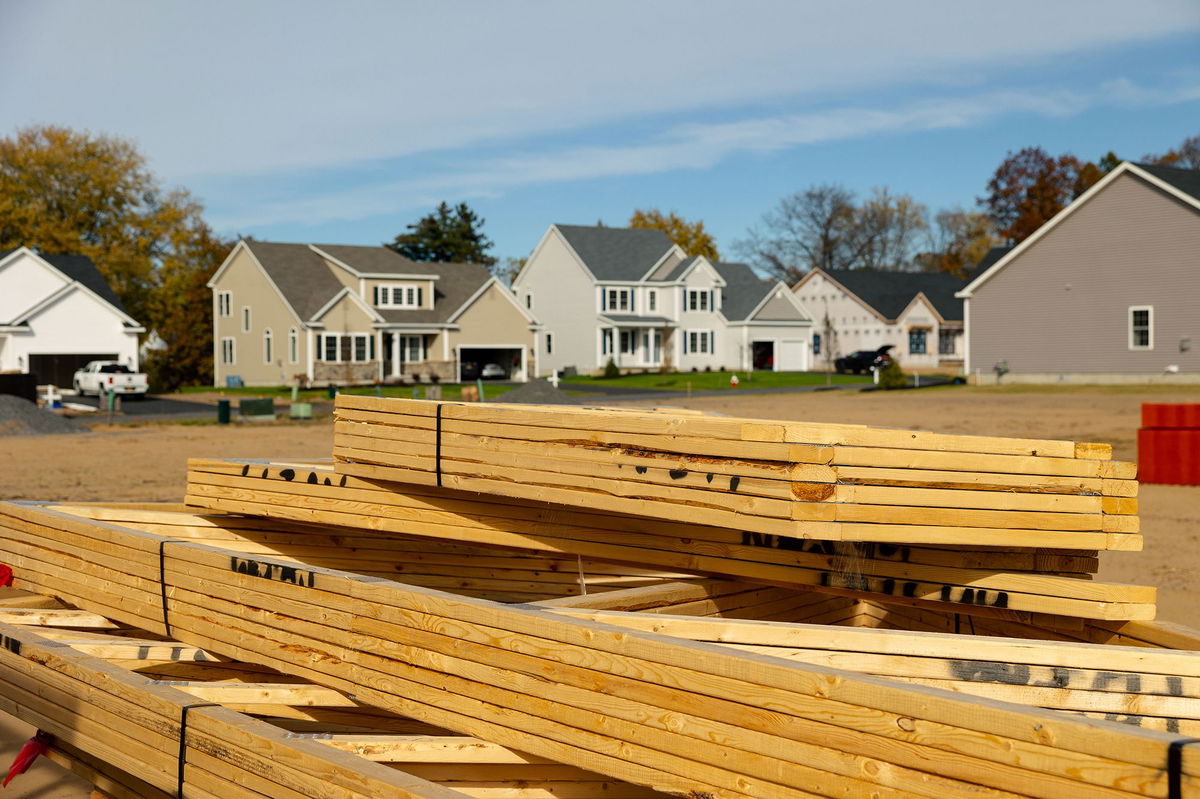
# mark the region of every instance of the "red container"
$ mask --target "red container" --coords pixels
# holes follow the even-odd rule
[[[1200,485],[1200,429],[1155,429],[1143,428],[1138,431],[1138,476],[1140,481],[1146,483],[1189,485]]]
[[[1144,403],[1142,407],[1142,427],[1157,429],[1200,429],[1200,404],[1178,404]]]

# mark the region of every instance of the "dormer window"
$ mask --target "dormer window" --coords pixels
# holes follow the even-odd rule
[[[374,287],[373,294],[373,303],[376,307],[387,308],[419,308],[424,306],[423,297],[423,287],[418,285],[384,285]]]

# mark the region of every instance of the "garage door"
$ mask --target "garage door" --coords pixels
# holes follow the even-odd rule
[[[460,380],[468,382],[480,378],[522,382],[526,380],[526,367],[522,359],[524,347],[496,347],[463,345],[458,348],[458,353]]]
[[[37,376],[38,385],[52,384],[61,387],[71,387],[74,372],[93,360],[119,360],[117,353],[56,353],[52,354],[29,354],[29,371]]]
[[[776,371],[805,371],[808,367],[808,351],[809,343],[807,339],[796,339],[788,340],[779,340]]]

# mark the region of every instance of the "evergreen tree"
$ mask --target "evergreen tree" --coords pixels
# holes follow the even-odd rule
[[[484,219],[480,217],[465,203],[460,203],[453,208],[443,201],[435,210],[407,227],[408,232],[400,234],[386,246],[411,260],[419,262],[443,262],[480,264],[492,268],[498,260],[487,252],[494,244],[482,231]]]

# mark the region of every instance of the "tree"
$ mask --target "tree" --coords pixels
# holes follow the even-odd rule
[[[387,247],[414,261],[423,262],[444,262],[481,264],[490,268],[498,261],[487,252],[494,244],[482,231],[485,220],[477,215],[466,203],[460,203],[452,209],[446,202],[441,202],[436,210],[406,227],[409,232],[400,234]]]
[[[660,210],[651,208],[646,210],[638,209],[633,212],[629,221],[630,228],[649,229],[656,229],[663,232],[689,256],[702,256],[712,261],[720,260],[715,240],[706,230],[702,221],[688,222],[673,211],[665,215]]]
[[[773,210],[765,214],[759,226],[748,231],[748,238],[735,244],[735,249],[755,266],[790,284],[812,268],[839,269],[854,266],[853,230],[857,215],[853,193],[838,184],[823,184],[783,197]]]
[[[849,249],[854,261],[853,266],[891,271],[901,271],[913,268],[916,257],[916,248],[929,228],[926,208],[908,195],[894,195],[885,187],[876,187],[872,194],[855,212],[855,222],[848,235]]]
[[[981,213],[969,212],[960,207],[939,212],[934,219],[934,224],[929,233],[930,250],[918,256],[918,263],[925,272],[945,272],[964,278],[999,241],[987,216]]]
[[[978,200],[984,206],[999,235],[1014,245],[1025,239],[1103,176],[1104,170],[1096,164],[1081,162],[1070,153],[1053,158],[1041,147],[1028,147],[1016,153],[1009,152],[988,183],[988,196]]]
[[[149,298],[155,287],[157,266],[199,221],[200,207],[184,190],[164,191],[133,144],[122,139],[51,126],[24,128],[13,137],[0,139],[0,249],[28,246],[49,254],[77,253],[90,257],[132,316],[147,325],[154,323],[147,313]]]
[[[1183,140],[1179,146],[1159,155],[1145,155],[1142,160],[1151,164],[1197,170],[1200,170],[1200,135],[1194,135]]]

